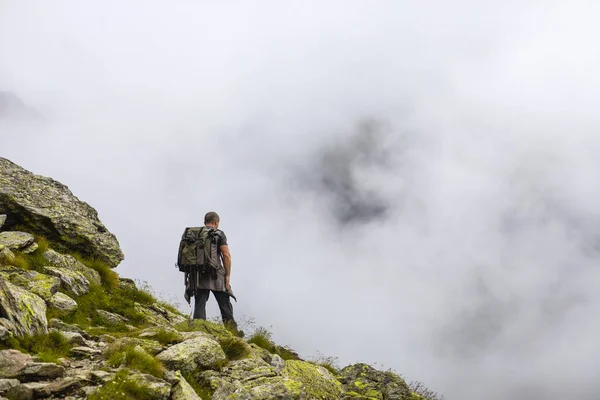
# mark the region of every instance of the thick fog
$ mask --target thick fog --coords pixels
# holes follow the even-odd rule
[[[312,1],[206,2],[166,1],[51,1],[0,0],[0,145],[0,154],[36,173],[57,179],[98,210],[100,218],[119,239],[127,259],[116,269],[121,275],[148,282],[162,297],[179,302],[182,312],[192,312],[183,299],[183,277],[174,266],[180,236],[186,226],[199,226],[206,211],[218,211],[233,254],[232,285],[239,301],[233,304],[237,318],[270,327],[277,343],[289,345],[306,358],[322,354],[339,358],[340,366],[361,361],[400,373],[409,381],[418,379],[450,400],[600,399],[599,250],[600,91],[599,4],[589,1]],[[214,297],[210,297],[209,315],[219,316]]]

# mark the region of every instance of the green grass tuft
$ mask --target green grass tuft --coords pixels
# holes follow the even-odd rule
[[[61,334],[57,332],[51,332],[47,334],[19,337],[12,337],[0,347],[11,348],[34,355],[38,356],[42,362],[57,362],[59,358],[67,357],[71,348],[69,341]]]
[[[191,373],[187,372],[182,374],[183,377],[194,390],[199,397],[203,400],[211,400],[214,392],[209,386],[202,385],[196,377]]]
[[[142,386],[137,382],[129,378],[127,370],[123,369],[123,370],[118,371],[113,380],[103,385],[100,389],[89,396],[88,399],[93,400],[104,400],[108,399],[115,400],[151,400],[155,399],[155,394],[150,388]]]
[[[248,339],[248,343],[256,345],[270,352],[271,353],[279,355],[283,360],[301,360],[298,356],[294,351],[287,347],[275,345],[271,339],[272,335],[270,331],[263,327],[258,327]]]
[[[182,341],[182,336],[177,332],[171,330],[167,330],[162,328],[157,331],[157,334],[152,338],[164,345],[169,345],[178,343]]]
[[[109,349],[106,354],[107,356],[107,364],[112,367],[125,366],[156,377],[162,378],[165,372],[165,368],[161,362],[151,355],[133,345],[128,345],[128,346]]]
[[[238,360],[249,357],[251,353],[251,348],[241,338],[233,337],[225,338],[219,340],[219,344],[220,344],[226,356],[229,361]]]
[[[106,263],[102,261],[95,258],[87,258],[78,253],[73,253],[72,256],[76,258],[80,262],[89,268],[93,269],[99,273],[103,286],[109,290],[113,290],[118,288],[119,284],[119,277],[117,273]]]

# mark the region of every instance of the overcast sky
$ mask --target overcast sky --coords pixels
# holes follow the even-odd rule
[[[271,326],[277,343],[289,345],[305,356],[324,355],[338,357],[341,365],[362,361],[399,372],[409,381],[418,379],[450,400],[600,398],[599,241],[600,60],[598,19],[600,3],[592,1],[246,1],[106,1],[101,2],[0,0],[0,91],[11,92],[25,103],[12,99],[0,115],[0,154],[36,173],[56,178],[98,210],[100,218],[119,239],[127,259],[116,270],[124,276],[147,281],[157,292],[180,302],[183,312],[192,312],[181,297],[183,276],[174,268],[180,236],[186,226],[199,226],[206,211],[217,211],[229,240],[233,260],[232,285],[240,303],[233,303],[238,319],[254,318],[258,325]],[[210,297],[209,315],[218,315],[215,299]]]

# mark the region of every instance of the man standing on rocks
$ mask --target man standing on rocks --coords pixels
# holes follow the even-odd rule
[[[205,216],[204,223],[205,227],[212,227],[215,231],[219,267],[215,278],[208,274],[204,274],[196,273],[196,282],[194,294],[195,298],[195,305],[193,318],[206,320],[206,304],[211,291],[218,303],[224,324],[236,334],[243,336],[243,332],[239,331],[233,316],[233,307],[229,297],[233,295],[230,284],[231,268],[231,257],[225,233],[219,229],[220,216],[215,212],[208,212]]]

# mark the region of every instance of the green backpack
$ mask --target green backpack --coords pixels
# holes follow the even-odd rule
[[[180,242],[177,263],[176,265],[180,271],[185,273],[198,272],[201,274],[211,274],[214,278],[220,265],[220,261],[218,257],[217,240],[216,230],[213,227],[188,227],[185,229]]]

